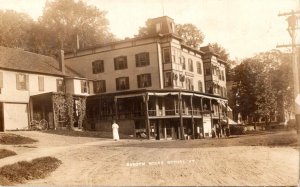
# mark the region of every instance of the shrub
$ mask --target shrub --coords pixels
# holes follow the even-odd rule
[[[61,161],[53,157],[42,157],[33,160],[29,162],[25,161],[21,161],[13,164],[4,166],[0,168],[0,185],[11,185],[20,183],[24,183],[27,180],[37,179],[46,177],[49,173],[53,172],[56,168],[58,168],[61,163]]]

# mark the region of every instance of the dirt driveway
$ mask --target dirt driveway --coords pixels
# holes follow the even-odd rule
[[[225,139],[203,140],[192,140],[191,143],[179,141],[131,140],[123,140],[116,142],[106,139],[64,136],[35,132],[17,132],[17,134],[34,138],[39,140],[39,142],[31,145],[37,148],[16,147],[12,147],[19,155],[12,157],[7,157],[13,160],[30,158],[42,155],[52,155],[61,160],[63,164],[47,178],[38,180],[30,181],[29,184],[64,185],[169,185],[220,185],[224,186],[241,185],[297,185],[298,180],[299,162],[299,151],[292,147],[241,146],[237,144],[210,147],[201,145],[209,142],[215,145],[224,145],[224,142],[229,141]],[[230,141],[243,142],[244,140],[251,141],[251,136],[231,139]],[[273,134],[253,136],[255,140],[261,136],[271,136]],[[287,137],[290,132],[286,132]]]

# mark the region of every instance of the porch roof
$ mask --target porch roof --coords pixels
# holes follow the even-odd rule
[[[146,94],[151,95],[160,96],[173,95],[177,95],[180,93],[183,95],[192,95],[205,98],[222,100],[223,101],[227,101],[227,98],[222,97],[210,94],[194,91],[175,89],[162,89],[158,90],[152,89],[140,89],[140,90],[120,91],[121,92],[107,93],[103,93],[89,96],[87,97],[92,99],[94,98],[109,97],[124,98],[129,97],[142,96]]]

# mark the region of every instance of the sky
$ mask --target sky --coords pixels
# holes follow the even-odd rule
[[[275,49],[277,44],[289,44],[291,40],[287,30],[287,25],[286,18],[278,15],[279,13],[286,12],[293,10],[299,10],[299,6],[300,0],[84,0],[90,5],[95,5],[101,10],[107,11],[107,18],[110,24],[110,30],[117,38],[122,39],[126,37],[132,37],[138,33],[139,27],[144,26],[147,19],[158,17],[165,15],[173,18],[176,24],[191,23],[195,25],[204,33],[205,37],[202,46],[207,44],[216,42],[225,48],[229,53],[231,59],[241,59],[253,56],[258,53]],[[42,14],[46,0],[0,0],[0,9],[12,9],[29,14],[33,19],[37,20]],[[300,41],[300,32],[297,39]]]

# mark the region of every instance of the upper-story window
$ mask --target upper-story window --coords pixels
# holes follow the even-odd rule
[[[225,80],[225,78],[224,71],[221,71],[221,77],[224,82]]]
[[[128,68],[127,63],[127,56],[121,56],[114,58],[114,62],[115,70],[127,69]]]
[[[199,62],[197,62],[197,72],[198,74],[202,74],[202,64]]]
[[[135,56],[136,63],[136,67],[140,67],[149,65],[150,63],[149,56],[149,52],[145,52],[137,54]]]
[[[152,86],[151,79],[151,74],[140,74],[142,75],[137,75],[138,87],[139,88],[150,87]]]
[[[165,87],[169,87],[172,86],[172,73],[170,72],[164,72],[164,85]]]
[[[161,30],[162,25],[159,21],[159,23],[156,23],[156,32],[160,32]]]
[[[205,70],[205,75],[211,75],[211,68],[210,67],[206,67]]]
[[[28,90],[29,88],[29,76],[25,74],[17,74],[16,77],[16,86],[17,90]]]
[[[194,90],[193,81],[194,80],[190,78],[186,78],[186,89],[190,90]]]
[[[92,62],[92,66],[93,74],[95,74],[99,73],[104,72],[104,61],[102,60],[97,60]]]
[[[185,57],[182,57],[182,69],[185,70],[186,68],[186,62]]]
[[[40,91],[44,91],[44,77],[42,76],[38,76],[38,90]]]
[[[94,93],[98,94],[96,93],[101,93],[106,92],[106,85],[105,80],[96,80],[98,81],[94,81],[93,84]]]
[[[88,86],[88,81],[86,80],[81,80],[81,93],[88,93],[89,88],[88,90],[89,87]]]
[[[203,85],[202,81],[198,81],[198,90],[199,92],[203,92]]]
[[[64,83],[63,79],[57,79],[56,83],[57,81],[57,92],[64,92]]]
[[[171,59],[170,58],[170,48],[164,48],[163,51],[163,55],[164,63],[170,63]]]
[[[0,72],[0,89],[3,88],[3,72]],[[0,92],[1,94],[1,89]]]
[[[193,63],[192,59],[188,59],[188,70],[192,72],[193,72]]]
[[[129,89],[129,77],[119,77],[121,78],[116,78],[116,90],[125,90]]]

